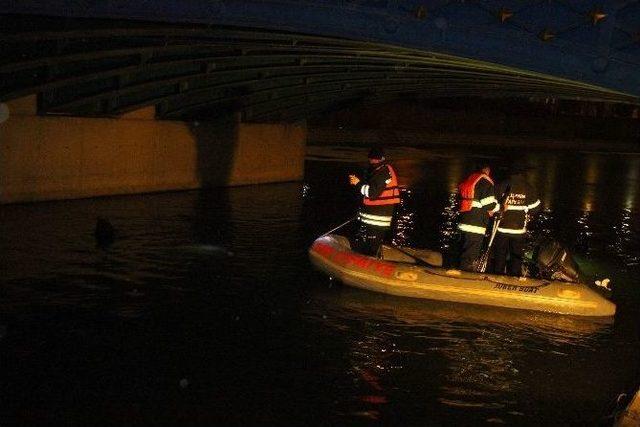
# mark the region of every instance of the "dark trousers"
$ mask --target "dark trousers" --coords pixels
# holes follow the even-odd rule
[[[461,244],[460,269],[467,271],[476,271],[476,262],[481,255],[485,236],[480,234],[462,232],[461,235],[462,240]]]
[[[526,241],[524,235],[512,235],[498,232],[493,243],[495,258],[494,270],[496,274],[508,274],[514,276],[521,276],[522,272],[522,265]]]
[[[362,254],[372,256],[377,256],[380,245],[386,240],[390,227],[380,227],[371,225],[361,222],[359,222],[358,230],[355,237],[354,248],[355,251]]]

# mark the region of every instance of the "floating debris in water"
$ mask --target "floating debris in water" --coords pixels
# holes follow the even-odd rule
[[[184,389],[188,387],[189,386],[189,382],[186,378],[182,378],[179,382],[180,387]]]
[[[126,295],[134,297],[137,297],[144,296],[144,293],[140,292],[137,288],[131,291],[127,292]]]
[[[179,248],[181,250],[185,252],[189,252],[197,254],[209,255],[222,256],[234,256],[234,253],[223,246],[219,245],[205,244],[199,244],[197,245],[193,245],[183,246]]]

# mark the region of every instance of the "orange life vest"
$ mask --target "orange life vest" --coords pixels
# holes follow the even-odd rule
[[[364,197],[363,204],[370,206],[391,205],[400,203],[400,194],[398,186],[398,182],[396,174],[394,170],[390,164],[385,165],[388,169],[391,179],[389,183],[387,183],[385,188],[382,192],[377,198],[373,199],[367,198],[369,197]]]
[[[489,176],[483,173],[477,172],[472,174],[464,181],[459,185],[459,192],[462,200],[461,201],[460,212],[466,212],[470,211],[473,207],[475,188],[476,184],[482,179],[487,179],[493,186],[493,182]]]

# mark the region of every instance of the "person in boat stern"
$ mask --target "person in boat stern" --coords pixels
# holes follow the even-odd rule
[[[527,226],[532,213],[538,212],[541,205],[536,189],[526,181],[525,169],[514,167],[507,179],[496,186],[496,195],[502,202],[502,207],[496,207],[495,211],[500,220],[498,226],[494,244],[494,269],[496,274],[508,274],[514,276],[521,276],[524,250],[525,251]]]
[[[385,158],[384,151],[381,147],[372,147],[368,154],[369,167],[362,179],[355,175],[349,175],[349,181],[363,197],[358,216],[360,226],[355,241],[354,249],[362,254],[375,256],[388,234],[391,226],[396,207],[400,202],[400,196],[397,175],[394,169]]]
[[[466,271],[476,271],[477,261],[481,254],[488,221],[491,213],[496,210],[498,204],[494,192],[494,183],[490,176],[492,167],[487,163],[482,163],[480,169],[471,174],[459,185],[460,205],[459,211],[461,215],[458,228],[461,232],[461,241],[460,268]]]

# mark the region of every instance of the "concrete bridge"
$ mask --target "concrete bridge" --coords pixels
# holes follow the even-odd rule
[[[0,202],[11,202],[291,180],[302,178],[306,130],[304,120],[319,113],[418,95],[424,98],[450,96],[505,97],[546,97],[637,104],[640,94],[640,1],[547,0],[543,1],[505,0],[297,0],[149,0],[145,1],[59,0],[0,0]]]

